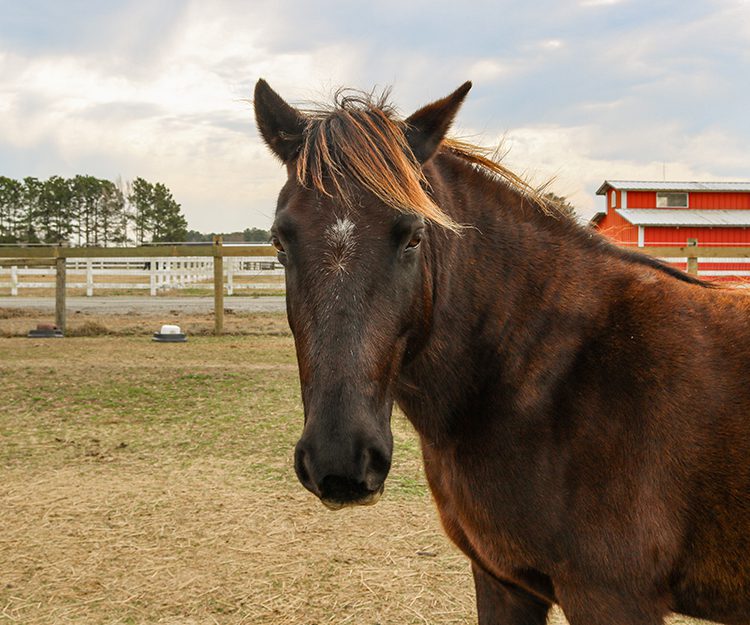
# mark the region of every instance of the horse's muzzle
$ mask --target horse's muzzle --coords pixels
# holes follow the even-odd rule
[[[390,449],[371,447],[353,454],[323,453],[302,439],[295,450],[295,469],[298,477],[303,486],[318,497],[330,509],[336,509],[357,505],[372,505],[378,501],[384,490],[384,484],[390,465]],[[342,461],[342,457],[350,457],[350,462]]]

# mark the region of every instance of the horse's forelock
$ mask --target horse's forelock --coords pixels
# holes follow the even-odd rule
[[[414,213],[456,232],[462,227],[437,206],[426,191],[428,186],[420,166],[407,143],[402,122],[396,120],[392,109],[382,96],[376,101],[372,95],[348,92],[338,96],[334,107],[328,110],[307,112],[308,121],[303,144],[297,163],[297,176],[299,183],[329,196],[336,195],[346,203],[350,201],[347,181],[364,188],[390,207],[402,212]]]

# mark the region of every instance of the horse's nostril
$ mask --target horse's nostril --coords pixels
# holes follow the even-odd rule
[[[387,473],[390,467],[390,459],[388,455],[380,450],[374,447],[367,450],[368,466],[371,470],[381,473]]]
[[[295,452],[295,468],[298,478],[303,485],[310,490],[313,490],[309,472],[306,463],[306,455],[303,449],[298,447]]]
[[[372,446],[365,451],[365,483],[368,489],[373,491],[379,488],[385,480],[390,468],[390,455]]]

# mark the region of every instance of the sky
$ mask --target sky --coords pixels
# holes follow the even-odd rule
[[[551,190],[569,199],[585,219],[604,206],[594,193],[604,180],[750,181],[750,0],[682,1],[644,0],[506,1],[380,0],[376,2],[295,0],[205,1],[151,0],[0,0],[0,175],[14,177],[88,174],[112,180],[140,177],[168,185],[193,230],[216,232],[269,227],[286,172],[263,145],[253,121],[252,94],[255,82],[262,77],[291,104],[306,106],[315,101],[330,102],[336,88],[392,89],[391,97],[402,117],[447,94],[468,79],[474,83],[451,134],[491,148],[502,145],[503,163],[537,185],[552,179]]]

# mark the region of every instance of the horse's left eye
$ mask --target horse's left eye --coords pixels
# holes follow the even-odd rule
[[[273,245],[278,252],[284,252],[284,248],[280,241],[278,237],[274,236],[273,236],[271,240],[272,245]]]
[[[408,242],[406,246],[407,250],[416,248],[420,245],[422,238],[422,233],[417,231],[411,238]]]

